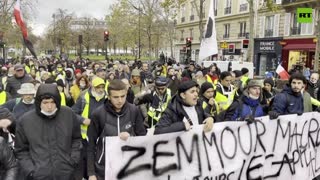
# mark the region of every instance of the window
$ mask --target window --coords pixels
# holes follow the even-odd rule
[[[181,32],[181,34],[180,41],[184,41],[184,30],[179,31]]]
[[[230,28],[230,24],[225,24],[224,27],[224,33],[223,38],[226,39],[224,38],[229,38]]]
[[[184,16],[186,11],[185,6],[186,5],[181,5],[180,13],[181,21],[182,22],[186,21],[185,20]]]
[[[292,19],[292,23],[291,34],[294,35],[300,35],[301,31],[301,23],[298,23],[297,20],[297,14],[295,13],[293,13]]]
[[[274,22],[274,16],[266,16],[265,25],[265,37],[271,37],[273,36]]]
[[[240,24],[240,31],[238,37],[246,37],[246,22],[245,21],[243,22],[238,23]]]
[[[214,16],[217,16],[217,1],[219,0],[213,0],[214,12]]]
[[[190,33],[190,37],[193,37],[193,28],[191,28],[189,29]]]
[[[224,13],[225,15],[230,14],[231,14],[231,0],[226,0],[225,12]]]

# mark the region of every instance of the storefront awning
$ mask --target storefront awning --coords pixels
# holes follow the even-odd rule
[[[316,48],[316,44],[289,44],[285,46],[284,45],[283,50],[315,50]]]

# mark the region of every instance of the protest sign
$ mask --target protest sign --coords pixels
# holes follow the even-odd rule
[[[245,122],[228,122],[216,123],[212,131],[204,134],[201,126],[194,127],[191,131],[166,134],[153,136],[135,137],[130,137],[127,141],[123,141],[118,137],[110,137],[106,138],[106,180],[125,179],[136,180],[140,179],[149,180],[153,179],[158,180],[229,180],[256,179],[277,179],[308,180],[320,174],[319,147],[320,142],[319,135],[320,128],[319,123],[320,117],[320,113],[306,113],[301,116],[294,115],[280,116],[278,120],[271,120],[267,117],[258,118],[254,123],[249,124]]]

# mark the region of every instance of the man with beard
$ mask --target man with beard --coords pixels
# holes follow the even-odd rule
[[[26,179],[39,180],[52,180],[56,179],[63,180],[73,180],[74,172],[80,158],[81,142],[80,129],[77,116],[70,108],[60,106],[60,96],[56,85],[52,84],[41,84],[37,91],[35,99],[35,109],[28,112],[21,117],[21,121],[17,123],[16,132],[15,152],[21,168],[21,172]]]
[[[284,88],[282,92],[277,94],[274,98],[274,100],[272,106],[272,111],[269,112],[270,118],[271,119],[277,119],[279,115],[296,114],[300,115],[303,114],[304,110],[304,102],[302,93],[306,80],[304,76],[300,73],[296,73],[290,76],[289,83]]]
[[[21,86],[21,84],[29,82],[33,81],[32,80],[32,78],[27,74],[26,73],[23,65],[19,64],[18,64],[14,66],[14,72],[15,70],[14,76],[11,77],[7,79],[7,83],[6,90],[12,97],[13,98],[15,98],[19,96],[19,95],[17,92],[18,88],[19,90]]]
[[[144,127],[142,114],[138,107],[126,101],[127,87],[122,81],[117,79],[110,82],[108,90],[109,95],[103,106],[101,106],[94,111],[92,115],[92,122],[89,127],[88,134],[89,143],[88,150],[88,170],[89,180],[100,180],[104,179],[105,163],[104,157],[105,141],[105,136],[119,136],[119,138],[123,140],[127,140],[131,136],[138,136],[145,135],[146,131]]]
[[[92,112],[100,106],[102,105],[106,98],[105,86],[105,82],[102,78],[97,77],[93,79],[92,83],[92,87],[90,88],[81,95],[78,99],[76,103],[72,108],[75,113],[81,115],[84,119],[81,126],[81,132],[83,147],[83,149],[81,153],[81,157],[82,161],[80,164],[80,168],[84,168],[79,170],[84,172],[77,172],[77,174],[82,174],[78,176],[84,176],[82,177],[87,178],[86,161],[87,161],[86,154],[86,148],[88,143],[87,139],[87,133],[88,125],[90,124],[91,120]]]

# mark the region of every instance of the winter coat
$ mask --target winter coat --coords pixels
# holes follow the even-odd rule
[[[76,114],[68,107],[60,106],[61,97],[55,84],[42,84],[39,88],[35,100],[35,109],[25,113],[21,120],[17,125],[16,130],[15,152],[20,164],[22,173],[26,176],[33,172],[33,180],[69,180],[73,179],[73,174],[76,167],[80,160],[81,142],[80,125],[78,122]],[[52,97],[57,107],[57,112],[53,115],[47,116],[42,113],[40,107],[42,99],[46,97]]]
[[[311,96],[312,97],[316,99],[320,98],[319,97],[318,94],[319,93],[320,81],[318,81],[318,82],[314,84],[309,81],[308,80],[307,87],[307,91]]]
[[[303,97],[301,93],[302,92],[297,93],[293,92],[291,88],[287,85],[286,85],[281,93],[278,93],[275,97],[272,106],[272,111],[274,111],[281,114],[281,115],[294,114],[302,114],[304,111],[304,104]]]
[[[8,145],[3,137],[0,137],[0,179],[3,180],[16,180],[17,176],[17,172],[18,168],[17,166],[17,162],[15,158],[14,154],[12,150]]]
[[[254,118],[257,117],[261,117],[265,115],[263,108],[259,101],[261,100],[259,99],[255,100],[250,98],[247,96],[243,95],[237,100],[232,103],[230,107],[226,110],[225,117],[224,121],[241,121],[250,116]]]
[[[180,81],[176,76],[172,77],[172,76],[167,78],[169,78],[168,88],[171,90],[172,95],[175,95],[178,90],[178,87],[180,83]]]
[[[304,112],[311,112],[313,111],[312,106],[311,100],[311,96],[308,92],[304,92],[303,94]]]
[[[142,114],[138,108],[134,105],[126,102],[120,112],[115,112],[109,100],[106,100],[104,105],[99,107],[93,112],[91,120],[92,120],[88,130],[88,136],[89,140],[88,147],[88,175],[97,175],[104,178],[104,170],[105,165],[103,148],[104,150],[104,137],[109,136],[118,136],[120,132],[128,132],[132,136],[138,136],[145,135],[146,131],[144,127]],[[98,143],[97,141],[98,137],[99,139]]]
[[[91,118],[91,115],[93,111],[103,104],[105,100],[105,98],[100,99],[102,100],[97,101],[95,97],[92,95],[91,91],[92,91],[90,87],[88,90],[83,92],[80,96],[76,102],[72,107],[72,109],[76,114],[81,115],[85,107],[85,102],[86,104],[85,97],[86,92],[89,92],[90,97],[88,118],[92,119]]]
[[[178,95],[174,95],[176,96],[172,97],[171,101],[166,109],[163,113],[159,121],[156,125],[154,134],[161,134],[175,132],[183,131],[185,130],[185,126],[183,121],[184,117],[188,116],[184,109],[183,108],[183,102],[180,96]],[[199,124],[202,124],[205,119],[212,116],[208,115],[210,114],[205,113],[203,109],[200,101],[199,100],[195,108],[198,114],[198,120]]]
[[[34,104],[27,104],[23,103],[21,98],[16,98],[9,101],[4,104],[3,103],[3,107],[8,109],[11,113],[12,112],[16,120],[17,120],[25,113],[35,108]]]
[[[14,117],[11,112],[7,109],[1,106],[0,107],[0,119],[7,119],[11,121],[12,123],[8,128],[9,132],[14,134],[15,132],[15,128],[16,122]],[[8,139],[8,133],[3,131],[4,130],[0,129],[0,136],[4,138],[5,138],[6,142]]]
[[[21,86],[21,84],[26,83],[28,83],[32,81],[32,77],[31,77],[27,74],[24,75],[24,76],[20,78],[15,78],[17,77],[13,76],[7,79],[7,81],[6,92],[10,93],[10,94],[12,97],[13,98],[19,97],[19,93],[18,95],[17,90],[19,90]]]

